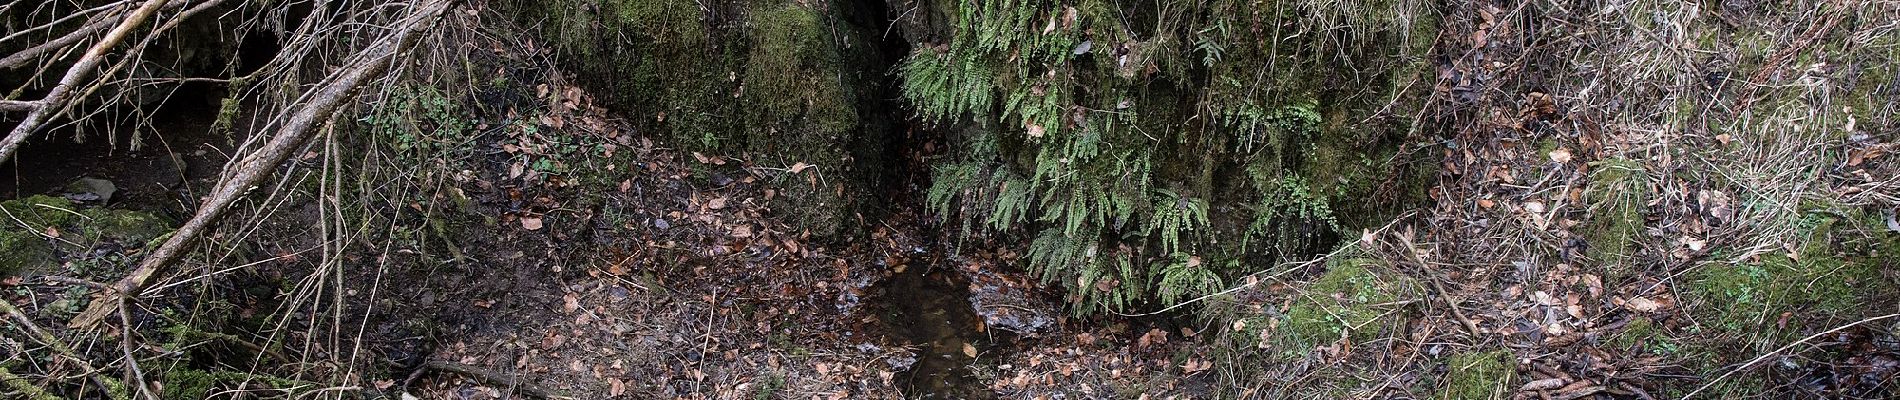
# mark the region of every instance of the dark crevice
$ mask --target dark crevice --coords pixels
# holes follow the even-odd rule
[[[936,259],[914,261],[877,285],[874,310],[890,339],[913,348],[915,360],[895,378],[908,397],[920,399],[987,399],[995,397],[971,369],[982,358],[994,358],[988,353],[990,341],[970,300],[969,281],[955,268],[941,266],[947,261]],[[852,155],[861,168],[866,168],[863,184],[880,199],[864,202],[864,217],[872,221],[893,218],[907,210],[921,209],[922,195],[928,187],[931,170],[926,160],[942,146],[938,130],[913,127],[901,97],[896,69],[913,47],[892,25],[896,16],[883,0],[849,0],[834,4],[844,21],[862,32],[854,37],[870,40],[876,60],[864,64],[875,68],[849,72],[858,74],[874,87],[865,88],[864,123]],[[946,253],[949,249],[933,249],[932,255]]]

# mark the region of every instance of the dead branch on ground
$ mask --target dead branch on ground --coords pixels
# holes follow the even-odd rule
[[[433,0],[415,8],[392,32],[358,54],[314,89],[304,94],[304,102],[282,118],[283,124],[265,146],[228,168],[232,173],[215,186],[209,198],[198,210],[174,235],[146,257],[134,271],[113,285],[116,290],[92,302],[89,308],[71,321],[73,328],[94,326],[117,309],[120,299],[143,288],[148,281],[214,225],[230,206],[270,175],[309,139],[319,126],[329,119],[361,85],[380,75],[416,38],[416,34],[432,23],[449,5],[449,0]]]

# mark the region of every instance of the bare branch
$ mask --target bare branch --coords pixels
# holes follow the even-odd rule
[[[360,86],[374,78],[391,65],[396,56],[414,42],[416,32],[436,19],[449,6],[450,0],[432,0],[420,6],[393,32],[361,51],[342,67],[302,97],[306,100],[287,115],[284,123],[264,147],[237,162],[227,170],[236,171],[214,187],[210,198],[174,235],[146,257],[134,271],[114,285],[117,290],[93,301],[89,308],[71,321],[73,327],[87,327],[95,325],[120,305],[119,299],[137,291],[215,223],[230,206],[266,177],[272,174],[280,164],[305,143]]]
[[[31,134],[39,129],[68,99],[71,89],[90,76],[104,59],[104,54],[126,38],[132,30],[146,22],[161,8],[168,3],[168,0],[148,0],[141,7],[133,11],[102,39],[93,45],[40,102],[40,106],[33,109],[4,139],[0,139],[0,162],[6,161]]]
[[[0,100],[0,112],[20,112],[31,111],[37,109],[40,103],[31,101]]]

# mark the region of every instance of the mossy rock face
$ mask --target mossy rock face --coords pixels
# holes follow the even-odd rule
[[[138,246],[172,231],[171,222],[164,218],[148,212],[113,209],[88,209],[82,213],[88,218],[85,223],[86,231],[94,240],[111,239],[125,245]]]
[[[83,209],[65,198],[37,195],[25,198],[0,202],[0,206],[11,216],[6,224],[0,227],[0,277],[47,270],[59,266],[59,252],[81,252],[108,241],[130,248],[140,247],[172,230],[171,223],[164,218],[148,212],[112,209]]]
[[[637,128],[677,148],[718,156],[741,156],[758,165],[781,168],[801,163],[814,166],[798,174],[784,174],[776,183],[784,187],[773,206],[799,227],[824,238],[850,234],[872,192],[899,159],[887,149],[902,114],[888,102],[886,75],[892,55],[884,54],[881,32],[875,30],[876,21],[889,18],[861,5],[786,1],[594,0],[524,1],[498,1],[494,7],[525,25],[539,28],[528,33],[548,41],[562,53],[562,66],[608,107],[631,118]]]
[[[1382,263],[1374,259],[1351,258],[1329,262],[1329,270],[1305,288],[1287,311],[1279,333],[1282,344],[1295,347],[1288,350],[1298,350],[1331,343],[1345,337],[1359,344],[1377,338],[1388,323],[1397,318],[1400,313],[1392,310],[1392,303],[1412,295],[1416,291],[1413,282],[1396,274],[1381,274]]]
[[[1488,400],[1509,398],[1510,388],[1516,377],[1516,370],[1512,354],[1504,350],[1486,351],[1457,354],[1447,360],[1447,371],[1436,398],[1447,400]]]

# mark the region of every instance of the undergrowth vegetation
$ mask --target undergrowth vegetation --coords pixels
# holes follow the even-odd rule
[[[1407,168],[1392,158],[1407,136],[1406,124],[1365,120],[1414,74],[1398,68],[1416,65],[1432,35],[1435,16],[1419,2],[1331,3],[1234,1],[1146,6],[1114,1],[1051,2],[1002,0],[966,0],[920,11],[944,25],[926,27],[938,41],[919,44],[898,68],[902,94],[923,122],[944,130],[953,145],[935,169],[927,205],[969,234],[997,233],[1032,237],[1028,266],[1046,282],[1066,287],[1075,313],[1128,312],[1160,302],[1163,306],[1219,290],[1224,280],[1275,262],[1325,251],[1338,232],[1370,220],[1419,193],[1378,186],[1382,179]],[[1395,199],[1385,204],[1346,200],[1376,195]],[[1337,68],[1358,68],[1364,75],[1346,76]],[[1391,106],[1403,109],[1418,105],[1401,99]],[[1337,211],[1356,217],[1343,225]]]

